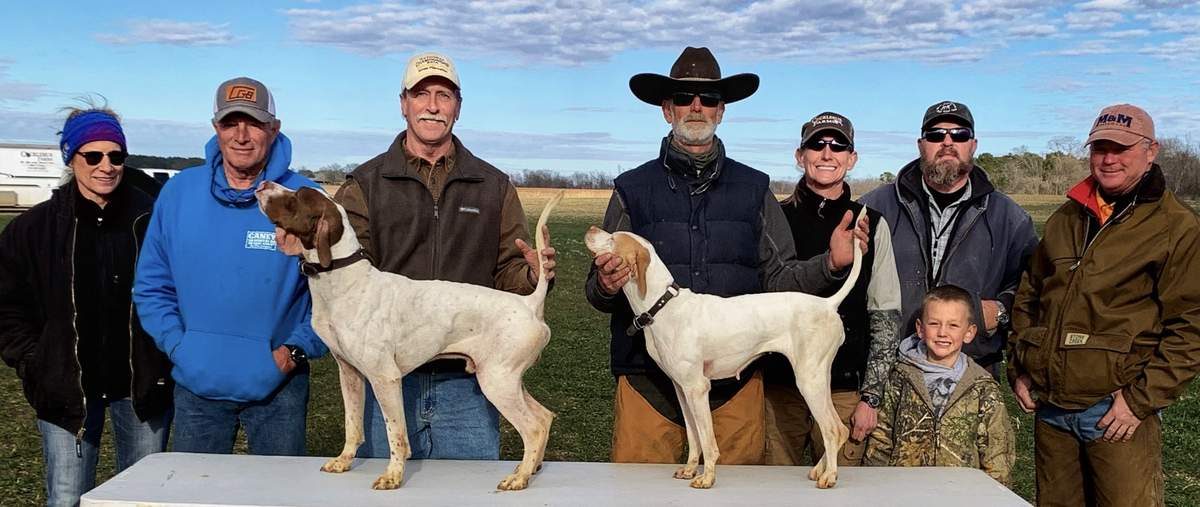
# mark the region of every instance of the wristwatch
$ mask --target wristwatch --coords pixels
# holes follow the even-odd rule
[[[880,397],[874,393],[863,392],[860,397],[860,401],[865,402],[869,407],[876,409],[880,407],[881,401]]]
[[[290,344],[284,344],[288,349],[290,353],[290,358],[297,368],[307,363],[308,357],[305,351],[301,347]]]
[[[996,316],[997,328],[1000,329],[1006,329],[1010,323],[1011,319],[1004,304],[997,300],[996,302],[998,309]]]

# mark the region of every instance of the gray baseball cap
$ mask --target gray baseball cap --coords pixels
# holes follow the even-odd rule
[[[940,120],[946,119],[961,124],[967,128],[974,129],[974,122],[972,114],[966,105],[958,102],[948,101],[941,101],[930,106],[925,113],[921,126],[922,131]]]
[[[215,96],[213,110],[213,121],[218,122],[226,116],[232,113],[239,112],[244,113],[263,123],[268,123],[276,120],[274,98],[265,85],[258,81],[247,77],[238,77],[224,82],[218,87]]]

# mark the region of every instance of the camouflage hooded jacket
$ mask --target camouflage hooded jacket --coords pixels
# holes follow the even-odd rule
[[[869,436],[863,465],[874,466],[954,466],[978,468],[1006,486],[1010,486],[1010,473],[1015,457],[1015,437],[998,384],[986,371],[971,361],[946,403],[945,411],[940,417],[936,416],[920,370],[906,358],[902,357],[889,375],[878,415],[878,425]]]

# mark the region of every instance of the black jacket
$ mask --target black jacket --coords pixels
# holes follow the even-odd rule
[[[0,355],[6,364],[16,368],[23,385],[25,397],[41,419],[75,433],[81,430],[85,414],[85,399],[79,353],[78,315],[75,300],[92,295],[79,292],[74,281],[76,248],[90,245],[75,245],[77,193],[72,180],[55,191],[51,198],[15,218],[0,234]],[[171,364],[141,327],[132,305],[128,310],[130,341],[128,365],[131,370],[130,390],[136,414],[142,421],[159,415],[171,406],[173,383],[170,376]],[[131,227],[135,241],[132,250],[137,253],[149,219],[154,199],[125,180],[115,191],[115,199],[125,199],[118,220],[122,227]],[[135,256],[126,261],[136,266]]]

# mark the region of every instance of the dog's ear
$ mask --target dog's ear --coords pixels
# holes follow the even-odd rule
[[[649,256],[649,252],[641,244],[636,244],[634,249],[635,253],[635,258],[634,263],[631,267],[631,273],[637,272],[636,280],[638,284],[639,296],[644,300],[647,292],[645,272],[650,261]]]
[[[329,267],[332,261],[331,247],[340,240],[344,230],[340,213],[336,205],[324,195],[319,195],[321,213],[316,222],[316,226],[314,242],[318,253],[318,260],[322,267]]]

